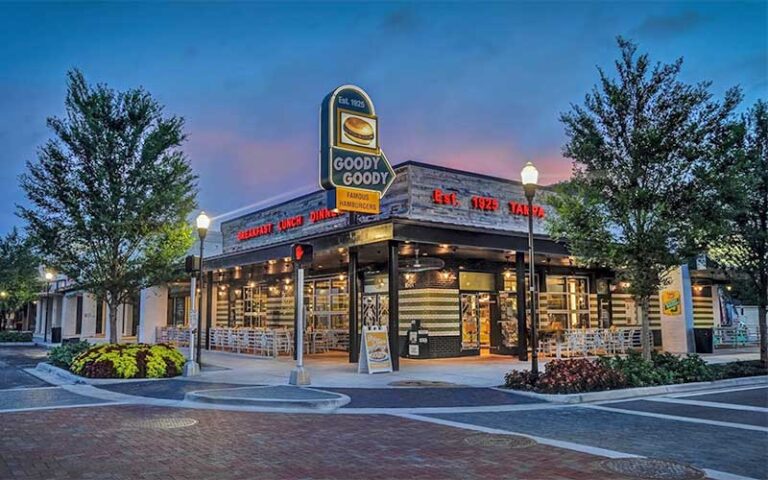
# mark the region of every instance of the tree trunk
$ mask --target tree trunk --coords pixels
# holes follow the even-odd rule
[[[649,306],[649,296],[645,296],[641,298],[641,317],[642,337],[641,341],[642,349],[642,355],[643,359],[650,361],[651,357],[651,346],[649,340],[650,329]]]
[[[108,302],[109,314],[109,324],[110,330],[109,341],[114,344],[118,342],[117,327],[117,316],[119,305],[117,302]]]
[[[758,323],[760,347],[760,356],[761,366],[764,368],[768,368],[768,330],[766,317],[768,301],[768,273],[761,276],[760,286],[758,285],[759,290],[758,309]]]

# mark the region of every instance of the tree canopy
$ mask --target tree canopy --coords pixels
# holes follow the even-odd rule
[[[28,171],[20,179],[31,206],[19,206],[19,213],[26,221],[46,264],[78,283],[81,287],[106,300],[110,307],[111,341],[116,341],[116,308],[142,288],[168,278],[173,265],[191,245],[191,228],[186,220],[196,205],[196,178],[181,148],[184,139],[183,118],[163,115],[162,106],[141,88],[118,92],[103,85],[90,86],[78,70],[68,72],[65,116],[49,118],[47,124],[55,136],[39,149],[37,160],[28,162]]]
[[[5,321],[6,312],[18,310],[37,298],[40,288],[39,259],[34,251],[32,243],[26,238],[19,234],[18,230],[15,228],[0,240],[0,306],[3,311],[2,328],[6,328]]]
[[[732,160],[729,153],[736,140],[733,125],[733,111],[742,98],[739,89],[728,90],[722,103],[714,100],[707,82],[690,85],[678,80],[683,63],[681,58],[672,64],[652,63],[647,54],[638,54],[635,43],[619,38],[620,57],[615,63],[616,74],[612,77],[599,68],[599,83],[586,95],[582,105],[572,105],[571,110],[561,115],[567,137],[563,155],[574,160],[572,180],[559,186],[549,200],[559,214],[548,223],[551,236],[566,241],[579,262],[611,267],[628,286],[628,291],[644,305],[643,326],[647,333],[647,299],[658,292],[669,269],[681,264],[691,256],[704,250],[711,239],[721,234],[731,181],[721,173]]]
[[[720,242],[709,251],[712,257],[729,271],[742,284],[746,283],[757,299],[759,322],[761,337],[761,359],[764,365],[768,365],[768,347],[766,343],[766,309],[768,305],[768,103],[761,99],[743,116],[740,130],[741,134],[736,167],[727,173],[736,180],[737,190],[731,201],[728,228]]]

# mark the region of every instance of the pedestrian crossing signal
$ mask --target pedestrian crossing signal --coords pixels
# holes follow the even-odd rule
[[[303,265],[311,264],[313,255],[313,249],[312,245],[306,244],[294,244],[292,247],[292,258],[294,262],[298,264]]]

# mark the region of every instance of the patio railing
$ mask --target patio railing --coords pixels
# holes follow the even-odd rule
[[[541,355],[559,358],[565,357],[582,357],[600,355],[625,354],[630,350],[642,350],[642,328],[619,328],[617,329],[578,329],[566,330],[543,335],[539,343],[539,351]],[[652,332],[649,332],[649,342],[653,342]]]
[[[735,348],[749,346],[759,345],[759,332],[755,330],[751,329],[746,326],[739,326],[735,327],[715,327],[713,330],[713,344],[715,348]]]
[[[178,347],[188,347],[189,345],[190,335],[189,328],[185,327],[177,327],[167,326],[165,327],[157,327],[156,332],[156,341],[159,343],[166,343]]]
[[[211,350],[245,354],[266,358],[275,358],[280,355],[291,355],[294,349],[293,330],[284,328],[280,329],[241,327],[232,328],[226,327],[210,328],[207,334]],[[328,329],[305,332],[304,341],[305,352],[309,354],[322,353],[332,350],[348,350],[349,336],[347,330]],[[189,343],[189,330],[185,327],[166,327],[157,327],[157,341],[174,345],[180,347],[187,347]]]

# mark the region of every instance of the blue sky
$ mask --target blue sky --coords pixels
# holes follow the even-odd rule
[[[185,149],[200,179],[199,205],[215,215],[317,188],[318,106],[325,94],[342,83],[360,84],[373,98],[380,118],[381,144],[393,164],[412,159],[516,179],[526,160],[538,163],[543,184],[568,177],[571,163],[560,154],[565,135],[557,115],[582,98],[597,79],[596,66],[609,68],[617,53],[615,39],[618,34],[633,39],[656,60],[667,62],[684,56],[683,79],[690,82],[712,80],[712,91],[719,96],[730,86],[741,85],[747,106],[759,98],[768,98],[768,9],[766,2],[640,2],[587,2],[483,3],[84,3],[0,3],[0,175],[0,235],[19,223],[13,205],[25,201],[16,179],[48,136],[45,117],[62,114],[66,70],[77,66],[91,82],[103,82],[120,89],[143,85],[173,113],[186,118],[188,138]]]

